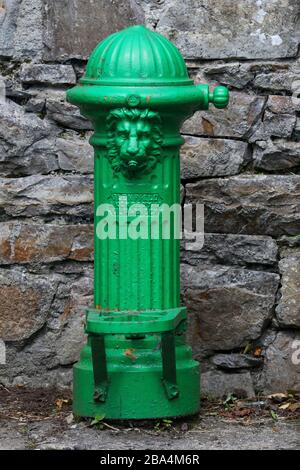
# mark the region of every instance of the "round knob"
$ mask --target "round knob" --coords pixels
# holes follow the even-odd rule
[[[228,104],[229,100],[229,92],[227,88],[227,87],[222,86],[218,86],[213,90],[214,91],[209,93],[209,102],[214,103],[215,107],[221,109],[221,108],[225,108]]]

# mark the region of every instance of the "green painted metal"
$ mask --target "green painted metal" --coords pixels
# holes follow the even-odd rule
[[[95,309],[88,309],[86,323],[86,332],[89,334],[145,334],[174,331],[181,322],[186,319],[186,307],[173,308],[175,309],[163,310],[136,311],[132,310],[123,312],[108,312]]]
[[[163,237],[165,226],[162,213],[158,211],[155,226],[150,209],[165,203],[169,206],[180,203],[180,170],[179,149],[183,142],[180,132],[181,124],[197,110],[207,109],[210,102],[220,109],[228,104],[228,90],[224,87],[216,87],[212,93],[207,85],[195,85],[189,78],[183,58],[177,48],[161,35],[142,26],[134,26],[111,35],[98,45],[90,57],[85,74],[78,85],[67,93],[68,101],[80,107],[80,112],[92,122],[95,130],[90,142],[95,147],[95,177],[94,190],[95,212],[94,307],[87,309],[86,326],[88,341],[74,370],[74,414],[81,416],[105,415],[107,419],[142,419],[193,414],[199,410],[199,363],[193,360],[190,347],[185,344],[186,310],[180,306],[179,243],[172,223],[169,237]],[[125,234],[136,217],[128,212],[132,204],[142,204],[149,210],[139,216],[140,229],[145,236],[126,238]],[[108,213],[101,210],[102,204],[109,204],[117,219],[112,232],[116,236],[105,239],[100,238]],[[176,214],[171,214],[171,223],[177,218]],[[148,236],[156,229],[156,236]]]

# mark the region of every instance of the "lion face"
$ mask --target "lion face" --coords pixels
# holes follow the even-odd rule
[[[120,120],[116,126],[116,134],[115,141],[122,163],[133,170],[143,168],[147,163],[146,157],[148,153],[148,150],[151,144],[151,133],[152,127],[150,123],[143,120],[132,121],[126,120]]]
[[[142,110],[121,108],[123,109],[112,110],[108,118],[108,128],[109,132],[108,145],[108,157],[110,158],[112,166],[115,172],[121,171],[128,177],[133,176],[141,172],[149,171],[155,166],[160,155],[161,144],[162,140],[160,126],[160,119],[158,114],[148,110]]]

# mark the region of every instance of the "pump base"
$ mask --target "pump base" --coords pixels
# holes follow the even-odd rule
[[[196,414],[199,410],[200,404],[200,392],[199,363],[192,359],[191,350],[184,342],[182,336],[176,337],[176,366],[179,395],[171,399],[169,398],[162,379],[162,361],[160,347],[160,336],[150,335],[142,339],[127,339],[123,337],[109,336],[106,340],[106,347],[108,380],[107,393],[104,401],[95,400],[94,379],[90,344],[85,346],[81,354],[81,359],[74,367],[73,404],[73,411],[75,416],[88,417],[102,416],[109,420],[138,419],[152,419],[168,417],[177,417]]]

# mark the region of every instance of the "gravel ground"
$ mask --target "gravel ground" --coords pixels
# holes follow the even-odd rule
[[[70,395],[56,390],[28,390],[23,388],[7,390],[2,388],[0,392],[0,450],[11,449],[54,449],[143,450],[192,450],[215,449],[287,449],[300,450],[299,405],[297,398],[263,399],[256,402],[230,399],[227,403],[204,401],[200,414],[192,419],[168,420],[141,422],[112,423],[104,421],[94,424],[89,420],[77,420],[72,416]],[[281,409],[282,403],[288,405],[285,410]]]

